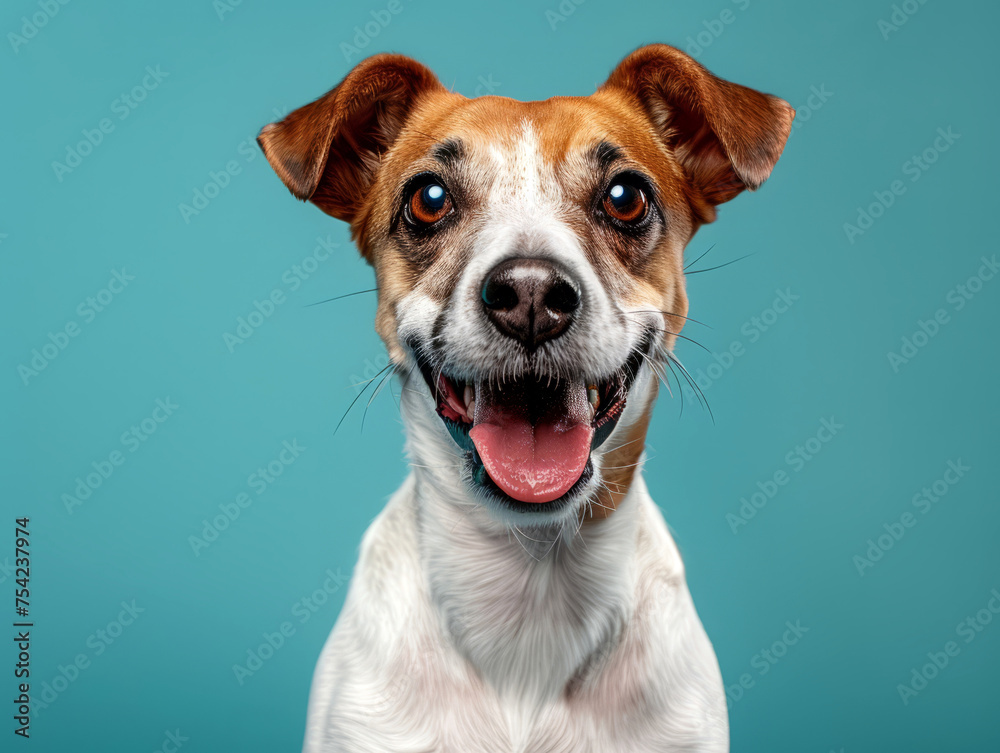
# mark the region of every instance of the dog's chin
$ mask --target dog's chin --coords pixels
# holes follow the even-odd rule
[[[435,368],[430,360],[417,360],[440,419],[464,460],[464,480],[473,495],[503,519],[545,525],[568,517],[595,498],[600,486],[593,456],[601,452],[621,418],[651,342],[644,340],[615,371],[603,377],[560,377],[534,372],[502,376],[503,370],[483,378],[464,379]]]

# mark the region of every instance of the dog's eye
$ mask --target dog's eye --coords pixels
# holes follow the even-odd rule
[[[435,182],[430,182],[420,187],[414,191],[407,204],[407,217],[413,225],[429,225],[437,222],[446,216],[452,209],[452,204],[449,194],[443,186]]]
[[[603,208],[608,215],[621,222],[630,224],[638,222],[643,219],[647,211],[647,201],[644,191],[638,186],[623,180],[617,180],[609,187],[603,199]]]

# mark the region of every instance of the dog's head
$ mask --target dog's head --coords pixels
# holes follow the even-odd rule
[[[795,112],[783,100],[716,78],[691,58],[670,46],[652,44],[626,57],[594,95],[524,102],[493,96],[470,99],[449,91],[421,64],[399,55],[379,55],[363,61],[331,92],[263,129],[258,139],[271,165],[294,195],[349,223],[362,254],[375,268],[379,295],[377,328],[405,382],[404,397],[421,437],[411,437],[411,452],[426,462],[451,452],[454,480],[502,518],[553,522],[587,509],[607,515],[630,485],[656,391],[656,378],[686,320],[688,310],[682,260],[684,247],[701,224],[715,220],[715,206],[763,183],[781,154]]]

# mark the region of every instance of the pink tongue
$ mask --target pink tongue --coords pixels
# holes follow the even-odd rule
[[[593,434],[585,390],[575,390],[564,396],[564,403],[532,425],[520,400],[509,400],[510,406],[495,404],[491,396],[481,389],[477,391],[475,422],[470,435],[490,477],[509,496],[525,503],[542,503],[554,500],[565,494],[580,478],[588,461]]]

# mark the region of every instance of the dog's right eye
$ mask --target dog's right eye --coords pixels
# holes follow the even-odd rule
[[[426,226],[431,225],[441,220],[451,212],[453,207],[450,196],[444,186],[437,182],[432,181],[421,186],[414,190],[406,205],[406,219],[413,226]]]
[[[647,210],[647,199],[641,187],[628,180],[615,180],[607,191],[603,199],[603,207],[606,213],[620,222],[627,224],[634,224],[640,221],[645,217]]]

